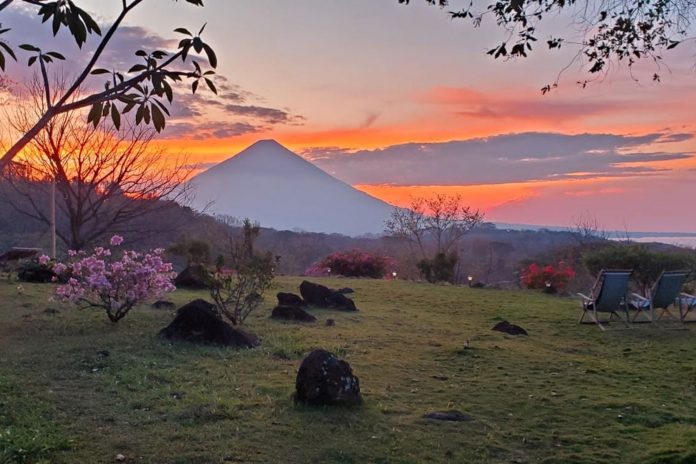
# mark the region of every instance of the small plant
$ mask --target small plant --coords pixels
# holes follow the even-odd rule
[[[455,270],[458,260],[458,255],[454,252],[447,254],[442,252],[437,254],[431,259],[423,259],[418,262],[417,266],[422,276],[430,283],[445,282],[454,282]]]
[[[66,279],[67,283],[58,287],[56,293],[59,299],[88,307],[101,308],[105,311],[110,321],[115,323],[127,315],[134,306],[150,299],[161,298],[164,293],[174,291],[175,287],[172,282],[175,274],[172,270],[172,264],[164,261],[162,256],[164,249],[156,249],[144,254],[127,250],[118,253],[109,248],[96,247],[91,255],[81,252],[69,251],[70,260],[66,263],[57,263],[54,267],[55,272]],[[116,235],[111,238],[110,245],[114,249],[122,244],[123,238]]]
[[[523,270],[521,276],[521,282],[524,287],[531,289],[541,289],[549,293],[559,293],[565,291],[569,282],[575,277],[576,272],[569,266],[561,260],[555,268],[553,265],[540,266],[536,263],[533,263]]]
[[[270,286],[274,278],[275,258],[270,252],[259,253],[254,250],[254,242],[260,231],[259,225],[253,225],[247,218],[244,222],[242,231],[243,236],[241,241],[231,241],[230,254],[232,269],[218,269],[213,275],[210,290],[210,294],[220,315],[226,318],[234,325],[241,325],[245,320],[260,304],[263,300],[263,294]]]
[[[388,270],[394,267],[395,261],[391,258],[375,253],[370,253],[359,250],[352,250],[344,252],[336,252],[329,255],[306,270],[305,275],[323,275],[320,273],[350,277],[382,278],[387,274]]]

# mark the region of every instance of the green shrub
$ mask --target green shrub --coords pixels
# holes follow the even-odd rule
[[[420,272],[427,281],[432,283],[443,282],[453,282],[455,275],[455,268],[458,261],[458,257],[456,253],[444,254],[446,253],[438,253],[431,259],[424,259],[418,262],[417,265]]]
[[[603,269],[630,269],[634,271],[632,278],[644,295],[652,287],[662,271],[679,270],[696,270],[696,258],[685,253],[673,253],[652,251],[647,246],[638,244],[612,244],[597,250],[586,253],[583,257],[583,262],[595,276]]]

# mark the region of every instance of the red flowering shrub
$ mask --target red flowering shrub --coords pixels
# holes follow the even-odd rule
[[[569,282],[576,274],[574,270],[564,262],[560,261],[557,267],[550,265],[542,267],[535,263],[531,264],[522,271],[521,282],[524,287],[531,289],[542,289],[551,293],[561,292],[565,290]]]
[[[389,270],[395,265],[395,261],[389,257],[374,253],[369,253],[358,250],[352,250],[344,252],[336,252],[329,255],[313,265],[305,271],[305,275],[315,276],[322,275],[340,275],[348,277],[358,277],[381,278],[385,276]]]

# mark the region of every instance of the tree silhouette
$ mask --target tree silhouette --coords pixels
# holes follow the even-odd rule
[[[127,16],[145,0],[120,0],[121,11],[104,33],[91,15],[79,7],[71,0],[0,0],[0,69],[4,72],[7,58],[18,60],[17,54],[21,52],[29,55],[27,67],[37,67],[42,80],[45,103],[45,110],[10,147],[0,159],[0,171],[4,170],[18,153],[54,118],[60,115],[89,107],[88,121],[96,127],[103,118],[110,118],[116,128],[120,128],[122,116],[134,110],[135,123],[150,125],[158,132],[164,129],[174,95],[175,83],[185,80],[191,83],[191,90],[195,93],[201,81],[212,91],[217,92],[212,77],[215,71],[203,69],[197,60],[188,57],[193,54],[202,54],[213,69],[217,66],[217,58],[212,48],[201,39],[204,26],[195,34],[183,28],[178,28],[173,31],[183,36],[174,52],[159,50],[138,50],[133,52],[139,61],[127,70],[109,70],[98,66],[104,52]],[[66,28],[80,50],[91,35],[101,37],[84,68],[78,71],[73,81],[62,90],[52,88],[47,67],[57,61],[65,60],[64,54],[54,51],[43,50],[29,43],[14,45],[3,40],[3,36],[12,28],[2,21],[2,12],[13,4],[38,7],[37,15],[41,22],[50,24],[54,35]],[[84,94],[84,85],[90,75],[107,77],[102,90]],[[197,6],[203,6],[203,0],[184,0]]]
[[[477,10],[472,0],[466,8],[449,12],[452,18],[470,20],[476,28],[489,16],[504,32],[504,39],[486,52],[495,58],[527,57],[540,40],[539,28],[542,23],[552,21],[560,14],[567,12],[572,15],[575,24],[584,36],[577,42],[571,38],[549,37],[543,40],[549,49],[559,49],[566,45],[577,46],[579,50],[573,61],[584,60],[590,74],[596,75],[608,71],[612,63],[626,64],[629,68],[642,59],[652,60],[659,68],[651,78],[656,81],[660,80],[659,70],[663,52],[673,48],[688,39],[688,31],[696,18],[696,1],[689,0],[502,0],[480,2]],[[448,0],[425,0],[429,4],[445,8],[452,3]],[[545,93],[557,86],[558,78],[554,83],[544,86],[541,90]],[[411,0],[397,0],[402,4],[409,4]],[[584,86],[593,79],[588,79],[580,82]]]

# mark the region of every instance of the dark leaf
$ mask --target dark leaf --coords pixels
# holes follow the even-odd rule
[[[3,48],[7,53],[9,55],[16,61],[17,59],[15,54],[11,47],[7,44],[1,41],[0,42],[0,48]]]
[[[100,102],[96,103],[92,106],[88,115],[88,122],[92,122],[95,128],[97,126],[101,117],[102,111],[102,104],[103,103]]]
[[[204,43],[203,42],[202,46],[206,54],[211,67],[216,68],[217,66],[217,58],[215,53],[212,48],[208,45]]]
[[[217,91],[215,86],[211,79],[205,78],[205,81],[208,87],[213,93],[217,95]]]
[[[152,114],[152,119],[155,130],[159,133],[165,126],[165,122],[166,120],[164,115],[160,109],[156,105],[152,104],[151,106]]]
[[[26,51],[34,52],[38,52],[42,51],[38,48],[30,44],[22,44],[18,47]]]
[[[111,108],[111,118],[114,125],[117,130],[120,129],[121,117],[121,116],[116,106],[117,105],[112,105]]]
[[[58,60],[65,60],[65,57],[61,54],[57,52],[51,51],[46,54]]]
[[[147,68],[145,65],[141,64],[137,64],[133,66],[127,71],[130,73],[145,71]]]
[[[178,28],[174,29],[174,33],[175,32],[183,34],[190,36],[192,36],[192,35],[187,29],[183,28]]]

